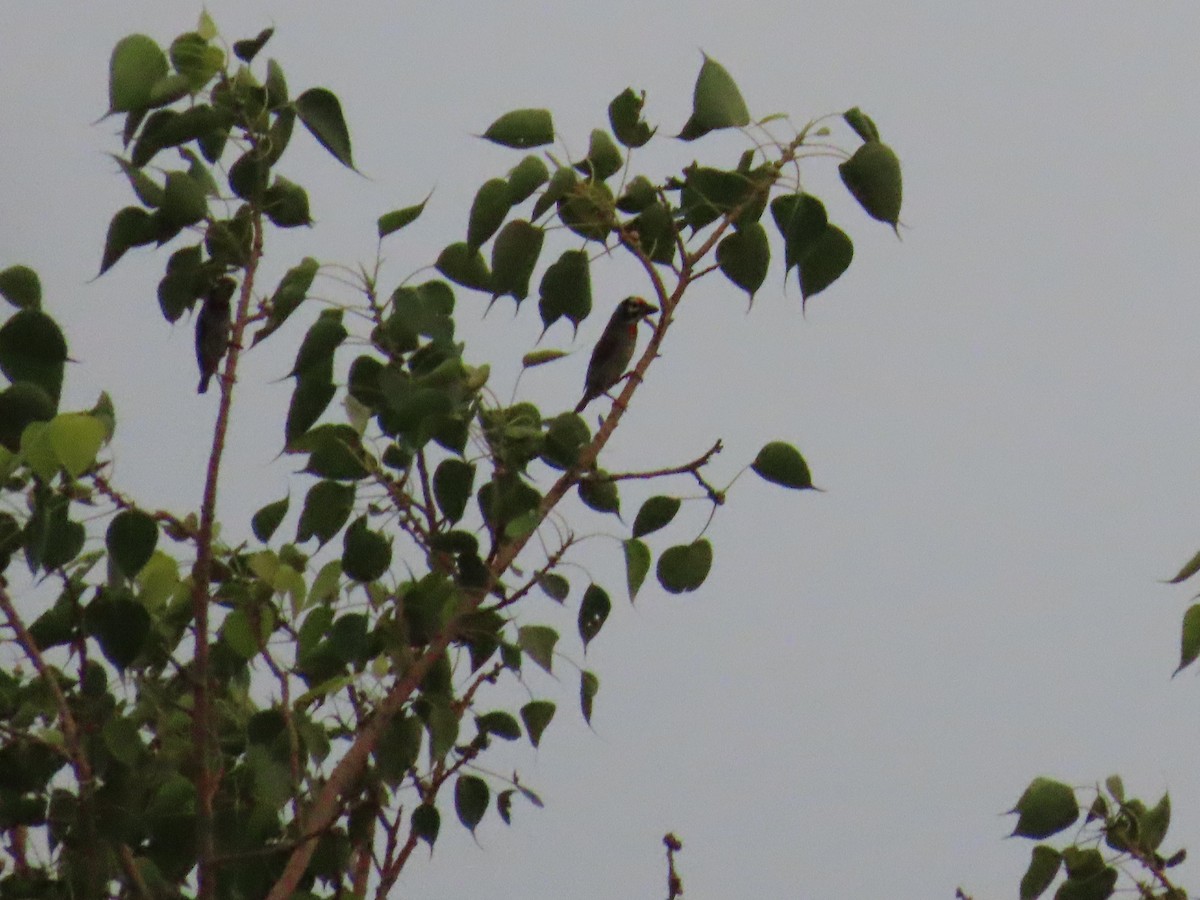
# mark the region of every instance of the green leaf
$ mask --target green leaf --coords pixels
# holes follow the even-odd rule
[[[297,113],[305,126],[321,145],[346,167],[353,169],[350,138],[339,101],[335,94],[323,88],[311,88],[298,96],[294,102]]]
[[[292,446],[298,438],[308,431],[328,406],[336,392],[332,379],[331,373],[319,368],[313,368],[299,376],[291,400],[285,425],[285,446]]]
[[[754,222],[724,237],[717,247],[716,257],[722,273],[732,282],[750,295],[751,300],[766,278],[770,257],[769,243],[764,227],[759,222]]]
[[[1020,900],[1036,900],[1050,885],[1060,870],[1062,858],[1060,853],[1052,847],[1045,845],[1038,845],[1033,848],[1030,863],[1020,882]]]
[[[593,701],[599,689],[599,679],[593,672],[582,670],[580,681],[580,699],[581,711],[586,722],[590,723],[593,710]]]
[[[1123,782],[1119,775],[1111,775],[1105,781],[1105,786],[1114,800],[1119,803],[1124,803],[1125,799],[1125,794]]]
[[[476,193],[469,215],[467,235],[467,247],[474,252],[496,233],[511,209],[509,184],[506,179],[494,178],[485,182]]]
[[[491,291],[491,275],[481,253],[464,242],[458,242],[448,246],[441,252],[435,265],[439,272],[451,281],[468,288],[481,291]]]
[[[1139,843],[1143,850],[1157,851],[1163,840],[1169,827],[1171,815],[1171,807],[1169,795],[1165,792],[1157,805],[1149,810],[1142,816]]]
[[[849,266],[853,257],[853,246],[849,237],[837,227],[831,224],[826,227],[822,235],[809,249],[799,264],[799,275],[802,294],[804,301],[822,291],[839,278]]]
[[[564,412],[548,421],[542,453],[542,459],[551,466],[564,470],[577,464],[580,452],[591,440],[591,433],[585,421],[578,415],[572,412]]]
[[[230,188],[236,196],[255,204],[262,203],[267,189],[270,173],[270,161],[261,150],[252,147],[236,160],[229,169],[228,180]]]
[[[312,225],[308,196],[304,188],[280,176],[276,176],[275,181],[266,191],[263,197],[263,209],[272,223],[281,228],[287,228]]]
[[[243,660],[250,660],[258,654],[260,647],[260,638],[265,641],[266,635],[262,635],[249,615],[243,609],[236,609],[225,618],[220,627],[220,636],[229,649]]]
[[[269,302],[270,314],[266,325],[257,332],[254,341],[255,345],[277,330],[295,311],[307,296],[313,281],[319,269],[319,263],[311,257],[305,257],[300,263],[287,271],[278,285]]]
[[[250,63],[273,35],[274,28],[265,28],[255,38],[236,41],[232,47],[234,54],[245,63]]]
[[[1190,607],[1184,614],[1182,623],[1180,663],[1174,674],[1182,670],[1195,661],[1200,654],[1200,603]]]
[[[381,777],[390,787],[395,787],[406,778],[409,770],[418,761],[422,739],[422,728],[420,722],[413,716],[401,715],[393,718],[385,728],[380,739],[372,751]]]
[[[512,296],[518,303],[527,297],[529,292],[529,283],[541,251],[544,239],[544,230],[524,220],[515,220],[505,225],[496,237],[492,250],[492,272],[491,289],[494,298],[507,294]]]
[[[522,368],[528,368],[537,367],[557,360],[565,357],[570,354],[566,351],[555,349],[544,349],[542,350],[532,351],[523,355],[522,360]]]
[[[769,183],[758,174],[691,165],[685,171],[685,180],[679,199],[684,222],[694,230],[699,230],[722,216],[738,213],[736,220],[739,225],[756,221],[765,205],[766,190]]]
[[[103,274],[109,269],[131,248],[148,244],[156,240],[155,224],[151,215],[139,207],[125,207],[115,214],[109,225],[99,274]]]
[[[822,202],[814,196],[805,193],[777,196],[770,204],[772,215],[785,244],[785,274],[798,265],[813,246],[820,240],[828,225],[826,210]]]
[[[49,441],[48,425],[40,422],[28,425],[20,436],[19,453],[32,472],[44,482],[51,482],[58,474],[62,466]]]
[[[138,730],[138,726],[130,719],[114,717],[105,722],[100,734],[105,748],[118,762],[127,767],[133,767],[139,762],[145,752],[145,748]]]
[[[432,848],[436,841],[440,827],[440,815],[436,807],[430,804],[422,804],[414,810],[411,822],[411,831],[418,838],[424,841]]]
[[[422,213],[428,201],[428,196],[421,203],[389,212],[379,217],[377,224],[379,238],[381,239],[401,229],[415,221]]]
[[[705,580],[710,570],[712,561],[712,546],[705,538],[688,545],[678,545],[667,549],[659,558],[656,575],[660,583],[668,592],[677,594],[696,590]]]
[[[579,498],[590,508],[600,513],[611,513],[620,516],[619,494],[616,482],[605,477],[603,473],[598,470],[595,474],[581,480],[578,485]]]
[[[552,674],[552,662],[555,645],[558,639],[558,634],[554,629],[547,626],[528,625],[518,628],[518,644],[522,651],[528,654],[537,664],[547,672]]]
[[[585,652],[589,643],[598,635],[611,611],[611,604],[608,594],[597,585],[591,583],[585,592],[580,607],[578,615],[577,625]]]
[[[878,130],[873,120],[857,107],[854,107],[844,113],[843,117],[846,122],[858,135],[864,141],[869,142],[881,140]]]
[[[641,117],[646,95],[644,91],[639,94],[631,88],[627,88],[610,103],[608,109],[609,121],[615,135],[620,142],[627,147],[636,148],[643,146],[649,141],[657,129],[652,129]]]
[[[899,159],[890,147],[877,141],[870,141],[860,146],[850,159],[839,165],[839,172],[846,187],[870,216],[887,223],[897,230],[902,200],[902,179]]]
[[[532,195],[549,177],[549,171],[545,163],[540,157],[531,154],[523,158],[507,175],[508,193],[508,201],[510,208],[522,202]]]
[[[219,32],[215,23],[209,14],[206,10],[202,10],[198,18],[196,32],[199,36],[205,40],[211,40],[217,36]]]
[[[381,578],[387,571],[392,559],[392,543],[380,533],[370,530],[367,525],[367,518],[364,514],[354,521],[346,530],[343,540],[342,570],[347,577],[362,582],[370,582]]]
[[[139,510],[126,509],[120,512],[114,517],[106,532],[106,547],[117,568],[128,578],[135,578],[150,559],[157,543],[158,535],[158,527],[153,517]]]
[[[252,518],[252,530],[255,536],[260,542],[267,543],[283,520],[289,508],[290,497],[285,496],[283,499],[269,504],[259,509]]]
[[[552,599],[559,603],[563,603],[569,594],[570,586],[568,580],[563,576],[550,572],[539,574],[536,580],[541,589]]]
[[[60,394],[64,369],[68,354],[65,337],[54,319],[37,309],[22,309],[12,315],[0,328],[0,370],[13,384],[24,381],[40,387],[56,404]]]
[[[1200,571],[1200,551],[1198,551],[1180,570],[1168,583],[1173,584],[1179,583],[1193,576],[1198,571]]]
[[[440,463],[434,473],[432,486],[435,499],[440,510],[445,517],[452,522],[457,522],[462,518],[469,498],[473,489],[475,466],[464,461],[448,457]]]
[[[658,187],[643,175],[636,175],[626,186],[624,191],[618,199],[617,206],[621,211],[632,214],[640,212],[659,200]]]
[[[498,145],[521,149],[527,149],[552,143],[554,139],[554,130],[550,112],[545,109],[518,109],[505,114],[493,122],[481,136]]]
[[[1020,815],[1012,835],[1038,839],[1044,839],[1068,828],[1077,820],[1080,810],[1073,791],[1067,784],[1039,776],[1031,782],[1011,811]]]
[[[673,265],[677,249],[677,242],[680,234],[671,209],[661,202],[655,202],[648,205],[626,229],[636,234],[639,247],[650,260],[661,265]]]
[[[309,489],[297,528],[297,542],[302,543],[315,536],[322,546],[338,533],[346,522],[353,507],[355,489],[353,484],[344,485],[333,481],[320,481]]]
[[[766,481],[792,489],[813,489],[810,471],[800,452],[787,442],[776,441],[767,444],[759,452],[751,468]]]
[[[741,127],[749,124],[750,118],[746,105],[733,79],[725,68],[705,54],[704,59],[694,90],[692,114],[680,133],[679,138],[686,141],[694,140],[714,130],[732,127]]]
[[[521,707],[520,714],[530,740],[534,747],[538,747],[543,733],[555,714],[556,706],[550,701],[532,701]]]
[[[680,508],[682,502],[679,498],[659,495],[651,497],[643,503],[635,518],[632,529],[632,537],[638,538],[656,531],[664,527],[672,521]]]
[[[535,220],[539,218],[574,189],[579,182],[578,176],[572,168],[565,166],[560,166],[552,175],[547,186],[535,203],[531,215],[531,219]]]
[[[623,546],[626,568],[627,587],[631,603],[635,601],[637,595],[649,571],[651,560],[651,554],[647,544],[635,538],[623,541]]]
[[[566,317],[572,324],[573,330],[577,330],[578,324],[590,314],[592,307],[592,298],[589,255],[585,250],[569,250],[562,253],[558,259],[546,269],[539,286],[539,311],[544,327],[548,328],[561,317]]]
[[[15,383],[0,393],[0,444],[13,454],[19,451],[22,435],[28,425],[34,422],[46,422],[53,418],[57,402],[41,386],[25,381]]]
[[[156,82],[168,73],[168,63],[165,54],[152,38],[141,34],[133,34],[122,39],[116,44],[110,59],[109,98],[109,112],[127,112],[143,109],[150,104],[152,90]]]
[[[459,718],[455,711],[448,706],[446,698],[442,697],[430,705],[427,725],[430,736],[430,759],[435,762],[443,760],[453,747],[457,739],[459,730]]]
[[[186,79],[190,91],[199,91],[221,70],[225,62],[225,56],[221,48],[209,45],[206,39],[198,33],[192,32],[178,36],[172,43],[169,52],[171,63],[175,70]]]
[[[591,179],[603,181],[620,171],[623,165],[623,159],[620,151],[609,135],[603,129],[594,129],[590,134],[588,156],[574,167]]]
[[[289,102],[286,78],[280,65],[273,58],[267,61],[267,73],[264,85],[267,97],[267,104],[270,109],[278,112],[278,117],[270,132],[273,142],[272,151],[275,159],[279,158],[290,139],[295,113],[293,109],[287,108]]]
[[[494,711],[477,717],[476,722],[477,727],[481,733],[495,736],[508,741],[517,740],[521,735],[521,727],[514,717],[503,711]]]
[[[473,833],[485,813],[490,801],[490,792],[487,784],[482,778],[472,775],[460,775],[456,782],[454,799],[456,812],[461,823]]]
[[[139,656],[150,632],[151,623],[149,613],[142,604],[123,594],[113,596],[107,591],[101,591],[95,600],[86,607],[84,612],[85,626],[89,634],[95,637],[106,659],[119,669],[123,671]]]
[[[167,172],[163,193],[162,203],[156,218],[168,228],[176,229],[197,223],[206,217],[208,213],[207,198],[205,188],[185,172],[179,171]]]
[[[58,461],[72,478],[76,478],[93,467],[98,452],[105,440],[107,431],[103,423],[87,413],[67,413],[56,416],[47,427],[47,437]]]
[[[304,376],[317,371],[332,373],[332,361],[334,353],[348,335],[342,321],[343,310],[337,308],[323,310],[308,331],[298,351],[293,367],[288,373],[288,377]]]
[[[604,182],[580,182],[558,202],[557,212],[560,220],[566,227],[586,240],[603,242],[616,225],[615,200],[609,187]]]
[[[20,309],[39,309],[41,304],[41,286],[37,273],[31,268],[21,265],[16,265],[0,271],[0,294],[14,306]]]
[[[156,208],[162,204],[164,192],[162,185],[159,184],[141,168],[118,156],[113,156],[127,178],[139,201],[148,208]]]
[[[288,445],[285,451],[291,453],[306,452],[310,454],[303,471],[324,478],[336,480],[359,480],[367,477],[371,458],[363,446],[360,436],[352,425],[331,423],[319,426],[303,434]]]

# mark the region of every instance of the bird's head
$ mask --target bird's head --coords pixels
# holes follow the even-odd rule
[[[651,304],[643,298],[636,296],[630,296],[621,301],[616,312],[620,320],[629,324],[635,324],[658,311],[658,307]]]

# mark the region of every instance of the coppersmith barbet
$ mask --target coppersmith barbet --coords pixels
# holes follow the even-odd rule
[[[231,322],[231,297],[237,285],[230,277],[221,277],[208,290],[197,318],[195,328],[195,349],[201,377],[197,390],[202,394],[206,392],[209,384],[229,346]]]
[[[619,303],[594,348],[586,374],[584,396],[573,411],[578,414],[594,399],[604,394],[621,380],[632,358],[636,345],[638,323],[659,309],[640,297],[630,295]]]

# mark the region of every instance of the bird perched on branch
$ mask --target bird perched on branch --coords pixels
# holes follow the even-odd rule
[[[585,394],[573,411],[578,414],[594,399],[604,394],[621,380],[632,358],[636,344],[638,324],[659,309],[639,296],[629,296],[619,303],[595,346],[588,367],[585,380]]]
[[[197,391],[202,394],[206,392],[210,381],[229,346],[231,323],[231,297],[237,285],[230,277],[222,277],[209,288],[196,321],[195,332],[195,349],[201,376]]]

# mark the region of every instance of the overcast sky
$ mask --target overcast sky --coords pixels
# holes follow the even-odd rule
[[[323,84],[342,97],[362,178],[342,168],[298,131],[283,169],[308,188],[318,226],[269,247],[264,290],[304,254],[352,266],[374,260],[376,216],[435,192],[425,217],[385,245],[384,285],[394,285],[462,235],[473,190],[521,157],[471,137],[512,107],[546,106],[576,157],[621,89],[646,89],[648,119],[673,135],[687,118],[702,49],[731,71],[755,116],[788,111],[797,121],[861,105],[904,162],[903,242],[844,197],[831,164],[810,163],[805,177],[856,243],[853,268],[801,314],[798,287],[775,268],[749,316],[741,293],[714,276],[688,302],[611,450],[612,466],[679,464],[724,438],[712,478],[727,483],[768,439],[795,442],[826,494],[785,492],[743,475],[707,533],[716,546],[713,574],[698,593],[675,598],[648,584],[635,609],[625,604],[618,543],[589,540],[578,559],[621,601],[585,661],[602,679],[591,732],[578,717],[574,669],[534,686],[561,708],[538,753],[523,748],[504,761],[547,801],[545,811],[516,807],[511,829],[489,813],[474,843],[446,827],[433,858],[413,863],[397,895],[617,898],[665,895],[661,835],[676,831],[687,897],[951,897],[959,884],[978,898],[1013,896],[1030,849],[1001,814],[1037,774],[1084,784],[1120,771],[1131,791],[1152,801],[1169,788],[1176,813],[1169,849],[1200,834],[1200,686],[1190,673],[1171,681],[1189,589],[1159,585],[1200,546],[1200,443],[1196,223],[1200,4],[907,2],[316,3],[216,0],[208,9],[229,41],[277,27],[266,53],[281,61],[293,92]],[[196,509],[216,396],[196,397],[190,326],[164,323],[154,293],[167,254],[135,251],[95,282],[107,219],[132,199],[112,160],[119,124],[104,121],[109,51],[124,34],[142,31],[164,43],[193,26],[200,7],[186,2],[43,3],[9,5],[0,34],[0,265],[33,265],[80,365],[68,374],[67,408],[89,408],[104,387],[117,403],[116,481],[151,506]],[[276,461],[291,384],[285,376],[301,329],[249,355],[221,505],[227,535],[244,535],[250,512],[285,493],[294,459]],[[460,291],[458,314],[472,360],[532,343],[540,329],[533,300],[515,316],[505,300],[484,321],[479,296]],[[562,325],[543,344],[584,351],[523,378],[521,391],[551,409],[576,400],[599,315],[574,343]],[[691,145],[655,140],[643,159],[656,178],[693,160],[730,165],[745,142],[728,135]],[[618,263],[594,272],[597,308],[645,287],[632,267]],[[697,503],[673,537],[693,537],[705,518]],[[549,602],[529,613],[574,628]],[[498,367],[493,386],[506,396],[514,373]]]

